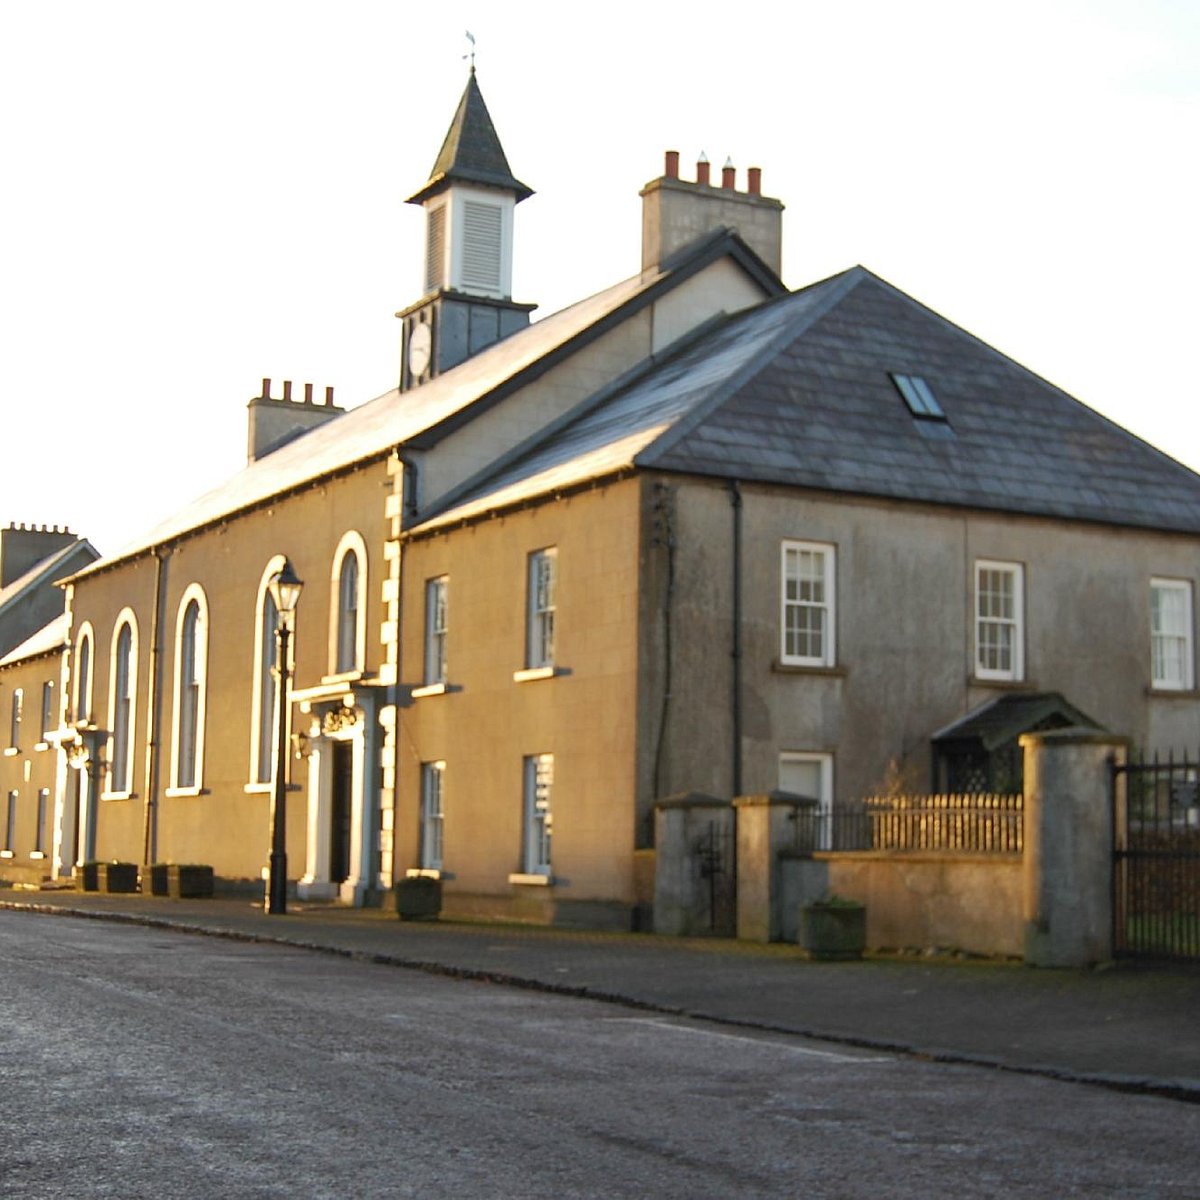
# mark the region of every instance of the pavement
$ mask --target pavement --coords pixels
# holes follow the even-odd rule
[[[901,1053],[937,1061],[976,1065],[1200,1103],[1200,965],[1137,964],[1078,971],[1035,969],[1008,962],[932,957],[872,957],[849,963],[813,963],[795,946],[451,921],[403,922],[387,910],[292,902],[286,915],[268,916],[246,896],[177,901],[155,896],[0,890],[0,910],[126,922],[196,934],[294,946],[403,968],[593,999],[633,1008]]]

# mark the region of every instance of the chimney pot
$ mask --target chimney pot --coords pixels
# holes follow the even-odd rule
[[[261,399],[270,399],[271,383],[271,379],[264,377],[262,381],[262,388]]]
[[[752,195],[761,195],[761,168],[757,167],[750,167],[747,174],[748,180],[748,192]]]
[[[696,168],[696,180],[697,184],[707,186],[710,184],[710,164],[706,154],[702,151],[697,161]]]
[[[283,401],[292,401],[292,381],[286,379],[283,384]]]
[[[313,383],[305,383],[305,388],[304,403],[307,405],[313,405]]]
[[[722,169],[722,188],[729,190],[735,190],[736,184],[736,170],[730,157],[726,161]]]
[[[332,407],[334,402],[334,386],[327,386],[325,390],[325,404]]]
[[[679,179],[679,152],[674,150],[667,150],[665,153],[665,166],[664,173],[666,178],[673,179]]]

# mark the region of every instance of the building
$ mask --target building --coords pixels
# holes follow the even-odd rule
[[[0,880],[36,886],[50,876],[53,854],[51,821],[59,771],[59,758],[51,738],[59,723],[60,696],[69,623],[64,611],[64,592],[56,583],[99,557],[90,543],[65,529],[10,524],[0,532],[0,712],[4,721],[0,759]],[[66,855],[75,862],[75,849],[67,846]]]
[[[627,927],[645,897],[654,801],[688,789],[725,797],[783,786],[837,805],[876,787],[889,771],[968,778],[998,771],[1006,745],[988,743],[981,714],[1003,701],[1006,736],[1079,714],[1151,746],[1183,745],[1196,725],[1193,600],[1200,547],[1200,478],[859,266],[792,293],[779,280],[782,204],[763,194],[760,172],[682,180],[676,153],[644,191],[643,270],[537,323],[511,295],[512,211],[530,190],[511,173],[473,72],[429,181],[411,197],[427,211],[425,296],[403,311],[399,386],[349,412],[264,391],[251,402],[251,460],[240,476],[73,577],[53,844],[105,860],[209,862],[226,883],[258,881],[264,862],[279,715],[293,755],[286,843],[300,895],[372,904],[408,873],[439,876],[451,912]],[[288,562],[305,584],[289,649],[294,688],[279,714],[271,581]]]

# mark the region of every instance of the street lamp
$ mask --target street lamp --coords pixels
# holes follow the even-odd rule
[[[268,873],[267,914],[287,914],[286,796],[287,702],[289,675],[288,650],[294,616],[303,585],[289,561],[285,560],[283,567],[271,580],[268,586],[277,614],[276,635],[276,656],[278,675],[278,718],[275,743],[275,769],[270,816],[270,851]]]

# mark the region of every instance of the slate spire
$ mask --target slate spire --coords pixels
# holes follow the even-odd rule
[[[468,81],[428,180],[422,188],[408,199],[409,203],[420,204],[457,182],[481,185],[512,192],[517,203],[533,194],[531,188],[514,178],[481,92],[472,66]]]

